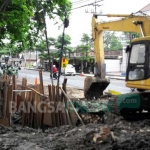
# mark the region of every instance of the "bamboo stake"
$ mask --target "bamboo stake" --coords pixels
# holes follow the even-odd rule
[[[42,70],[39,71],[40,84],[40,91],[43,95],[44,94],[44,90],[43,81],[43,77]]]
[[[21,86],[23,87],[31,90],[35,93],[39,95],[44,98],[47,98],[47,96],[46,96],[43,94],[42,94],[34,89],[26,86]]]
[[[42,70],[41,68],[39,72],[40,84],[40,90],[39,90],[44,96],[44,90],[43,81],[43,77]],[[44,113],[42,111],[41,116],[40,121],[41,119],[40,125],[43,131],[44,129],[44,123],[43,125],[44,121]],[[42,109],[43,111],[44,107],[42,104]],[[41,99],[40,98],[40,100],[41,100]]]
[[[71,124],[70,116],[67,109],[65,109],[66,114],[67,124],[69,123],[70,126]],[[68,78],[65,78],[62,85],[62,89],[63,89],[66,94],[67,92],[66,87],[67,79]],[[66,104],[67,102],[67,100],[65,96],[64,95],[63,93],[63,99],[62,100],[64,101],[62,102]],[[66,105],[65,104],[65,106],[66,106]]]
[[[75,108],[73,104],[67,95],[61,87],[60,88],[61,90],[66,97],[70,103],[76,114],[79,120],[81,121],[82,125],[84,125],[84,124],[81,118]]]

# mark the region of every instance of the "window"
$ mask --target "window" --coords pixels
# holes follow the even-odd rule
[[[145,78],[144,77],[144,69],[134,69],[134,70],[129,72],[129,80],[137,80]]]
[[[132,48],[131,52],[130,63],[135,64],[140,63],[144,63],[145,61],[145,45],[143,44],[135,44],[137,45],[133,45]]]

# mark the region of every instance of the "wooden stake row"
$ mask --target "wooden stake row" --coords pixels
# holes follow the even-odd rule
[[[40,83],[36,82],[35,83],[37,84],[32,86],[34,87],[28,87],[27,84],[27,79],[25,78],[22,79],[22,84],[21,86],[23,91],[19,93],[14,92],[12,92],[17,90],[16,78],[14,75],[12,79],[12,84],[8,83],[7,78],[6,76],[2,83],[0,80],[0,88],[2,87],[6,90],[3,90],[5,91],[0,93],[0,98],[4,99],[5,103],[5,104],[2,108],[0,104],[0,106],[1,114],[0,112],[1,118],[5,119],[6,118],[4,121],[8,122],[9,126],[11,123],[11,115],[12,115],[10,111],[11,109],[8,103],[12,100],[16,105],[16,111],[14,112],[20,112],[21,116],[20,115],[22,125],[25,126],[29,126],[35,128],[40,128],[44,129],[45,126],[52,127],[58,127],[64,125],[76,125],[77,116],[80,120],[80,118],[71,103],[71,107],[67,105],[69,101],[70,104],[70,99],[68,102],[68,98],[65,93],[66,93],[66,87],[67,79],[64,79],[64,82],[61,89],[60,87],[53,85],[48,85],[48,87],[44,87],[43,84],[43,79],[42,72],[40,69],[39,74]],[[44,90],[44,88],[48,88],[48,92],[46,96]]]

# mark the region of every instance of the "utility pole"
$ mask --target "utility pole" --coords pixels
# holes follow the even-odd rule
[[[96,12],[96,0],[95,1],[95,14]]]
[[[96,14],[97,12],[97,7],[103,6],[96,3],[98,3],[104,0],[97,0],[99,1],[95,0],[95,2],[85,5],[84,5],[80,7],[79,8],[87,6],[93,5],[94,9],[92,9],[90,13],[88,10],[87,8],[85,11],[87,13],[89,13]],[[77,9],[76,7],[75,9]],[[101,14],[101,11],[100,12]]]
[[[62,60],[63,52],[64,48],[63,50],[64,46],[64,41],[65,31],[65,27],[66,29],[69,25],[69,21],[67,17],[66,7],[65,10],[65,18],[63,23],[64,23],[62,37],[62,41],[60,55],[59,68],[58,77],[57,84],[59,88],[59,81],[61,72]]]

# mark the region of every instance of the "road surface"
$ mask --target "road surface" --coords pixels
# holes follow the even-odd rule
[[[131,92],[131,90],[125,86],[125,82],[124,80],[120,80],[110,79],[110,84],[105,91],[112,90],[114,90],[122,93],[126,93]],[[35,78],[38,77],[39,77],[39,72],[35,70],[31,70],[24,69],[20,70],[19,71],[19,76],[18,80],[20,80],[24,77],[26,77],[28,82],[28,84],[34,84]],[[86,76],[75,75],[77,76],[66,76],[67,78],[67,86],[75,87],[76,88],[83,89],[84,85],[84,78],[85,80]],[[50,73],[48,72],[43,72],[43,79],[44,85],[46,85],[51,84]],[[60,79],[60,85],[61,85],[64,79],[64,76],[61,76]],[[53,79],[55,85],[57,82],[57,80],[55,79]]]

